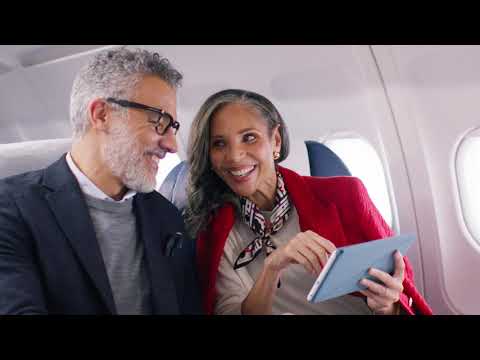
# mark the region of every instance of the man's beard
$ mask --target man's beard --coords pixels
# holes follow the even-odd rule
[[[119,120],[112,127],[108,138],[102,149],[104,161],[111,171],[114,176],[118,177],[125,186],[132,190],[143,193],[148,193],[155,190],[156,182],[156,176],[151,174],[146,164],[145,157],[146,150],[139,145],[137,138],[130,135],[127,125]]]

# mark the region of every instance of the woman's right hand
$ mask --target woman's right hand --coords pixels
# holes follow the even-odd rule
[[[308,231],[299,233],[285,244],[272,252],[265,260],[265,267],[270,271],[275,272],[279,272],[291,264],[301,264],[309,272],[313,275],[317,276],[325,265],[329,256],[336,248],[333,243],[312,231]]]

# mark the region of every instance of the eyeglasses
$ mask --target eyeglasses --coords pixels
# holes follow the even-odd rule
[[[163,110],[138,103],[125,100],[121,100],[112,98],[107,98],[106,101],[112,103],[116,104],[122,107],[129,108],[133,108],[148,111],[157,115],[159,117],[155,120],[148,120],[148,122],[153,124],[158,135],[164,135],[171,126],[175,136],[179,129],[180,125],[178,121],[175,121],[171,115]]]

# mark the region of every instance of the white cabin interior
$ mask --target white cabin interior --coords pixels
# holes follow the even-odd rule
[[[476,131],[480,126],[480,46],[396,46],[340,45],[336,46],[184,45],[128,45],[154,50],[169,59],[184,75],[183,85],[178,91],[178,120],[180,124],[178,158],[184,160],[189,127],[196,112],[207,97],[217,91],[228,88],[242,88],[258,92],[267,97],[278,107],[287,124],[291,141],[291,154],[282,165],[309,176],[309,164],[304,140],[315,140],[326,144],[344,160],[354,175],[362,179],[376,205],[396,232],[417,234],[417,241],[408,254],[414,267],[417,286],[437,314],[480,314],[480,201],[480,132]],[[6,146],[22,148],[28,142],[70,137],[69,108],[70,89],[76,72],[90,55],[107,47],[95,45],[0,45],[0,150]],[[165,162],[160,182],[178,160],[175,156]]]

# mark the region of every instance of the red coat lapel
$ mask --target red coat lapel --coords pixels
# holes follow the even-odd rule
[[[279,170],[284,178],[285,184],[290,198],[297,211],[298,214],[301,231],[311,230],[334,243],[336,247],[348,245],[338,214],[336,207],[333,203],[328,203],[320,200],[310,188],[309,184],[307,184],[301,176],[290,170],[279,166]]]
[[[211,220],[208,228],[199,235],[197,241],[197,261],[199,268],[199,278],[204,301],[204,307],[207,314],[212,314],[215,300],[215,290],[216,278],[221,258],[228,235],[234,224],[235,220],[235,211],[232,204],[226,203]]]

